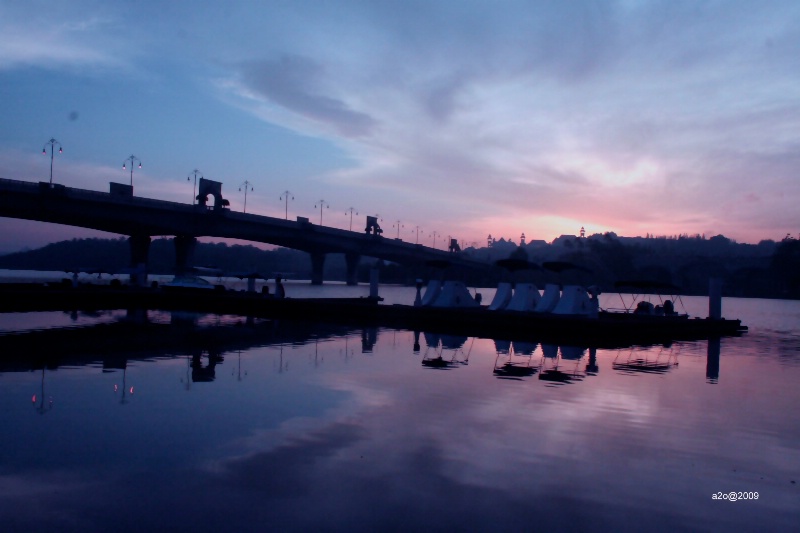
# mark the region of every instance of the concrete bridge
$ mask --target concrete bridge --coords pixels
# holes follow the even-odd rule
[[[325,255],[331,253],[343,253],[346,259],[348,284],[356,285],[356,269],[362,256],[373,257],[411,266],[424,264],[429,261],[444,260],[455,266],[482,269],[489,267],[487,263],[468,258],[455,251],[445,251],[382,236],[379,229],[369,221],[365,233],[314,225],[302,216],[295,221],[231,211],[221,193],[221,183],[202,179],[196,205],[134,197],[132,187],[111,182],[109,193],[73,188],[46,182],[35,183],[0,178],[0,216],[69,225],[130,236],[131,266],[144,274],[131,274],[137,283],[145,283],[149,248],[152,236],[175,235],[176,271],[181,273],[190,265],[197,237],[219,237],[266,243],[301,250],[310,254],[312,269],[312,284],[322,284]],[[213,197],[214,205],[209,205],[209,196]]]

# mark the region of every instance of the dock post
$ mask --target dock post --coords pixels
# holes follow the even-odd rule
[[[707,353],[707,363],[706,374],[707,382],[711,384],[717,384],[719,378],[720,360],[721,342],[719,337],[715,337],[708,340]]]
[[[712,319],[722,319],[721,304],[722,280],[718,278],[711,278],[709,281],[709,312],[708,317]]]

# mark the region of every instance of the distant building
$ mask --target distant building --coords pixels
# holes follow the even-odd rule
[[[564,246],[568,242],[572,243],[578,238],[573,235],[561,235],[552,241],[551,245],[557,245]]]
[[[526,242],[526,239],[524,231],[521,235],[520,242],[520,246],[525,246]]]

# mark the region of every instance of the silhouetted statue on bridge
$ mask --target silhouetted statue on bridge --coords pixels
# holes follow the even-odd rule
[[[377,217],[373,216],[367,216],[367,223],[365,231],[368,234],[372,233],[377,236],[383,233],[383,231],[378,224]]]
[[[198,205],[207,206],[208,198],[209,194],[214,197],[214,211],[230,207],[230,202],[222,197],[221,189],[222,183],[200,177],[199,184],[199,192],[196,198],[198,202]]]

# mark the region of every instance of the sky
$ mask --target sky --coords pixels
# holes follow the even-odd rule
[[[800,232],[800,7],[799,1],[534,1],[530,0],[390,1],[73,1],[3,0],[0,4],[0,179],[49,181],[50,157],[41,151],[52,137],[64,148],[54,157],[53,182],[106,192],[110,182],[130,183],[122,161],[134,154],[143,165],[133,173],[135,195],[190,203],[193,191],[192,169],[220,182],[233,210],[244,210],[243,183],[248,182],[247,213],[284,217],[283,192],[289,190],[288,217],[307,217],[322,224],[348,230],[353,207],[353,229],[362,230],[365,215],[379,215],[386,236],[443,247],[446,236],[483,246],[489,234],[497,238],[550,241],[563,234],[615,232],[619,235],[722,234],[737,241],[754,243]],[[27,221],[0,218],[0,253],[32,248],[63,239],[106,234]]]

